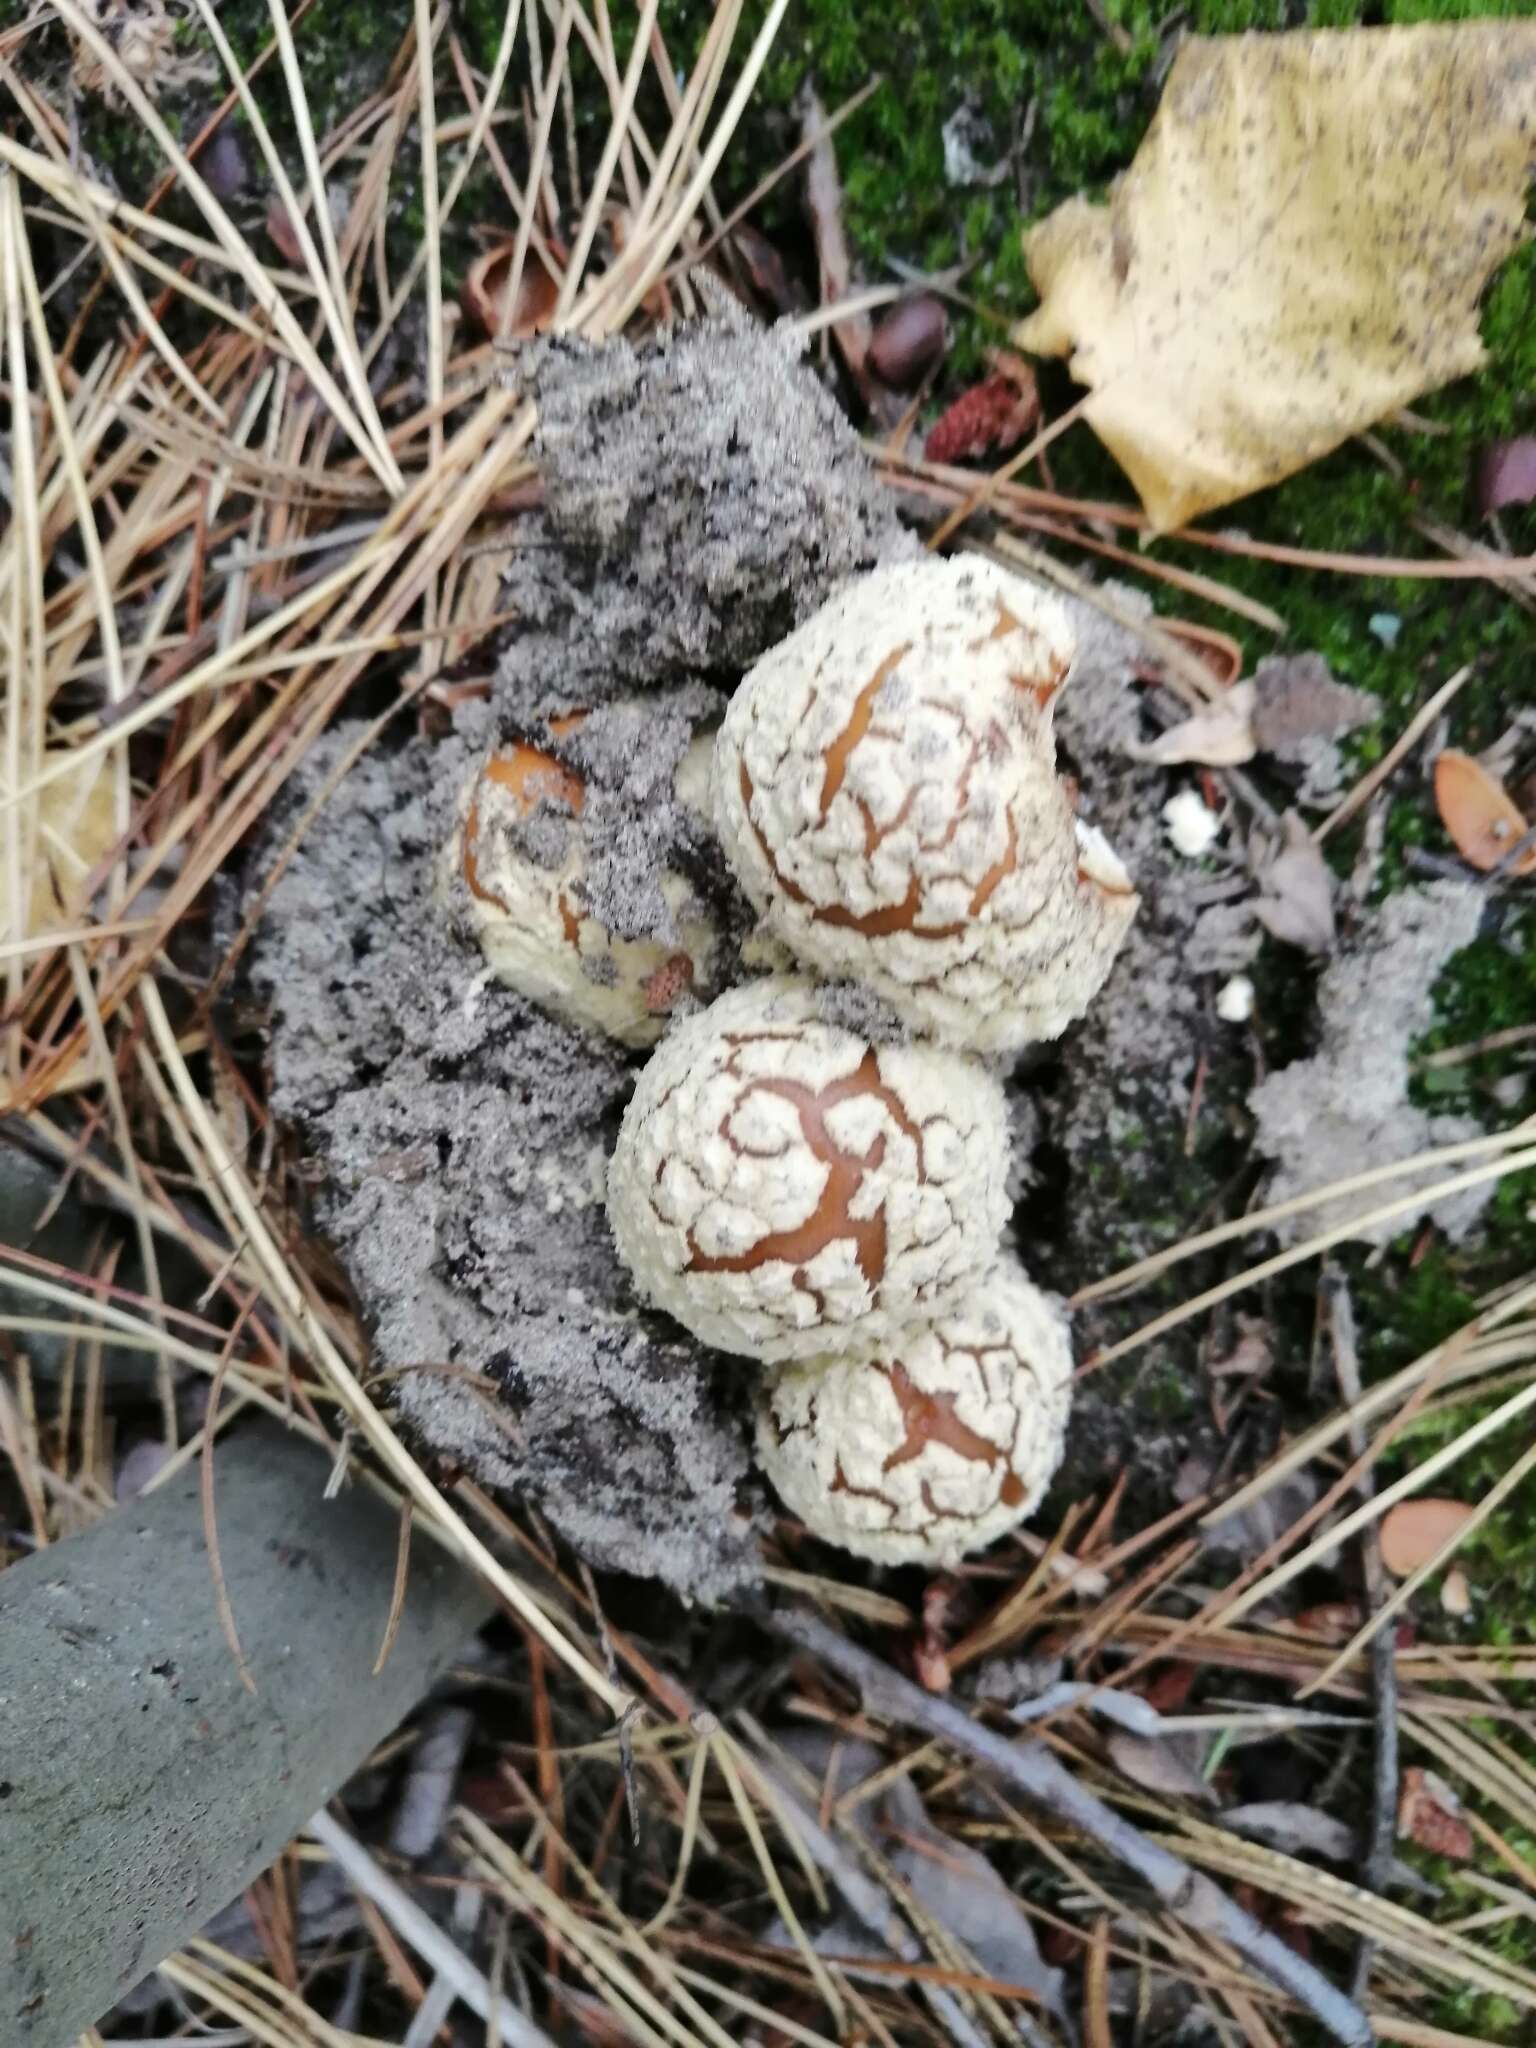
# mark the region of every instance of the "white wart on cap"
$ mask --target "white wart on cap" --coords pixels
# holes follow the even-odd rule
[[[643,1295],[709,1345],[769,1362],[794,1358],[898,1330],[915,1318],[949,1309],[992,1264],[1007,1207],[1008,1140],[1002,1089],[978,1062],[926,1047],[876,1045],[820,1018],[812,983],[774,976],[733,989],[700,1014],[678,1022],[640,1076],[609,1169],[609,1216],[618,1250]]]
[[[758,1458],[786,1507],[816,1536],[880,1563],[946,1566],[997,1538],[1032,1513],[1060,1462],[1070,1398],[1071,1352],[1064,1319],[1054,1305],[1013,1266],[1003,1265],[968,1297],[963,1309],[898,1335],[896,1340],[794,1365],[775,1376],[761,1400],[757,1437]]]
[[[650,1046],[661,1036],[677,998],[708,982],[718,942],[716,926],[682,875],[661,876],[660,891],[675,924],[678,943],[617,937],[589,911],[584,892],[585,857],[582,827],[587,792],[581,775],[546,750],[518,741],[490,752],[467,783],[443,870],[448,899],[460,907],[497,979],[572,1024],[606,1034],[628,1046]],[[523,842],[526,828],[537,816],[552,844],[551,858],[535,858]],[[697,752],[691,749],[678,771],[679,796],[687,801],[686,777],[697,783]],[[567,732],[581,723],[581,713],[560,722]]]
[[[1076,652],[1068,615],[1051,595],[977,557],[965,555],[876,571],[847,586],[754,667],[734,696],[715,747],[715,807],[721,839],[742,885],[772,932],[803,962],[829,976],[857,979],[879,993],[917,1031],[963,1048],[999,1052],[1056,1036],[1084,1011],[1105,978],[1138,902],[1129,877],[1100,835],[1079,830],[1055,763],[1052,705]]]

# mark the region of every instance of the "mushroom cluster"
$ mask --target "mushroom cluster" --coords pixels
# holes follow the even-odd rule
[[[850,584],[752,668],[735,694],[714,747],[714,819],[727,857],[770,938],[803,970],[743,984],[674,1026],[639,1078],[609,1168],[609,1214],[616,1245],[640,1292],[706,1343],[768,1365],[759,1405],[758,1456],[784,1501],[814,1533],[877,1561],[946,1564],[1024,1519],[1037,1504],[1061,1456],[1072,1362],[1063,1316],[998,1246],[1006,1216],[1007,1126],[1002,1087],[984,1059],[1061,1033],[1098,992],[1137,907],[1131,880],[1100,835],[1079,823],[1055,763],[1052,706],[1076,652],[1069,617],[1049,594],[972,556],[877,571]],[[858,984],[881,999],[910,1038],[878,1043],[834,1019],[814,976]]]

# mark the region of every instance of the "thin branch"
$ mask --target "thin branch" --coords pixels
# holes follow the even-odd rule
[[[1089,1837],[1144,1881],[1166,1909],[1187,1925],[1229,1945],[1312,2014],[1334,2039],[1353,2048],[1366,2048],[1377,2039],[1369,2020],[1354,2002],[1187,1863],[1139,1831],[1081,1785],[1041,1745],[1012,1741],[991,1731],[949,1701],[928,1694],[815,1617],[800,1611],[766,1616],[766,1625],[781,1637],[816,1656],[861,1690],[867,1711],[936,1736],[998,1774],[1040,1806]]]
[[[1399,1738],[1394,1629],[1379,1627],[1371,1641],[1375,1731],[1372,1816],[1361,1873],[1362,1882],[1375,1893],[1385,1892],[1394,1854],[1398,1794]],[[1337,1380],[1345,1402],[1352,1406],[1362,1397],[1353,1301],[1345,1275],[1337,1268],[1325,1267],[1320,1280]],[[1385,1604],[1387,1589],[1378,1523],[1371,1522],[1361,1531],[1360,1548],[1368,1613],[1374,1616]],[[1355,1997],[1367,1995],[1375,1945],[1369,1936],[1361,1937],[1352,1978]],[[1363,1423],[1353,1422],[1348,1436],[1355,1459],[1362,1460],[1367,1442]],[[1365,1464],[1355,1485],[1362,1500],[1370,1500],[1375,1490],[1373,1466]]]

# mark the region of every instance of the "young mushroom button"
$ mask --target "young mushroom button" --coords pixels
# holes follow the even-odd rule
[[[761,1399],[757,1434],[759,1460],[787,1508],[815,1535],[880,1563],[947,1566],[998,1537],[1033,1512],[1061,1459],[1070,1392],[1071,1354],[1062,1314],[1015,1267],[1001,1264],[958,1310],[882,1343],[787,1368],[775,1377]]]
[[[663,874],[659,887],[676,929],[677,943],[617,937],[592,915],[585,898],[584,814],[588,795],[581,775],[546,750],[523,741],[496,748],[483,759],[466,785],[442,871],[443,894],[468,923],[495,977],[571,1024],[604,1033],[629,1046],[645,1046],[659,1039],[677,997],[708,981],[719,939],[713,922],[682,875]],[[678,770],[678,794],[685,801],[698,780],[696,756],[690,751]],[[579,712],[559,721],[561,738],[583,722]]]
[[[617,1247],[641,1293],[709,1345],[771,1362],[827,1351],[858,1337],[882,1338],[917,1318],[952,1307],[992,1264],[1006,1211],[1007,1121],[999,1083],[974,1060],[917,1046],[877,1046],[820,1018],[814,985],[787,976],[740,986],[673,1029],[644,1070],[624,1118],[609,1172],[609,1216]]]
[[[919,1033],[962,1048],[998,1053],[1056,1036],[1083,1013],[1105,978],[1138,904],[1132,882],[1100,834],[1078,826],[1054,761],[1053,702],[1076,652],[1068,616],[1050,595],[972,555],[877,570],[846,587],[755,666],[734,696],[715,747],[715,807],[724,850],[767,927],[808,967],[872,987]]]

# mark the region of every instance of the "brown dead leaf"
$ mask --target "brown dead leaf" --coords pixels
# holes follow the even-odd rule
[[[553,317],[561,284],[534,249],[528,247],[514,303],[509,304],[515,242],[507,238],[486,251],[468,268],[459,294],[465,311],[488,338],[521,340],[542,332]],[[551,250],[558,260],[565,253],[552,243]]]
[[[1313,953],[1326,954],[1333,950],[1336,937],[1333,907],[1333,880],[1325,859],[1298,814],[1293,810],[1282,817],[1283,843],[1257,870],[1261,893],[1254,907],[1255,916],[1274,937]]]
[[[1473,496],[1477,511],[1484,516],[1509,506],[1527,504],[1536,498],[1536,436],[1527,435],[1493,443],[1479,452],[1473,475]]]
[[[739,266],[747,283],[771,315],[782,315],[798,310],[803,301],[792,286],[780,251],[768,237],[748,222],[739,224],[726,239],[726,245]]]
[[[1267,1374],[1273,1365],[1274,1355],[1270,1326],[1264,1318],[1238,1315],[1236,1340],[1224,1358],[1212,1362],[1207,1369],[1213,1378],[1258,1378]]]
[[[1117,1769],[1135,1785],[1161,1795],[1187,1799],[1204,1807],[1218,1804],[1216,1792],[1185,1760],[1169,1740],[1153,1740],[1117,1728],[1105,1738],[1106,1748]]]
[[[1237,682],[1243,667],[1243,651],[1237,640],[1231,635],[1217,629],[1177,619],[1165,619],[1160,622],[1165,633],[1185,647],[1207,668],[1222,689],[1228,689]]]
[[[1232,685],[1213,709],[1187,718],[1144,745],[1138,744],[1126,749],[1139,760],[1162,766],[1196,763],[1208,766],[1240,765],[1252,759],[1257,749],[1253,726],[1254,692],[1251,680]]]
[[[1257,664],[1252,677],[1255,692],[1254,733],[1258,749],[1282,761],[1305,758],[1306,743],[1315,739],[1331,739],[1374,721],[1380,714],[1379,701],[1369,693],[1335,682],[1323,657],[1315,652],[1266,657]]]
[[[303,252],[289,212],[282,199],[274,195],[269,204],[265,221],[265,231],[285,262],[297,269],[303,268]]]
[[[1431,1852],[1458,1861],[1468,1861],[1475,1850],[1471,1830],[1461,1813],[1459,1799],[1443,1779],[1430,1770],[1410,1766],[1403,1772],[1397,1821],[1398,1834]]]
[[[112,778],[101,755],[85,761],[41,791],[37,799],[38,838],[26,920],[18,930],[10,895],[11,881],[0,862],[0,932],[11,938],[34,938],[78,922],[84,908],[84,886],[89,874],[117,839]],[[42,766],[49,769],[65,757],[61,751],[44,752]]]
[[[1467,1504],[1449,1499],[1418,1497],[1399,1502],[1381,1521],[1380,1539],[1383,1562],[1392,1575],[1403,1578],[1430,1560],[1447,1540],[1466,1524],[1474,1512]]]
[[[1106,206],[1076,196],[1025,235],[1025,257],[1043,304],[1017,331],[1020,344],[1040,354],[1072,355],[1072,375],[1093,390],[1084,414],[1132,479],[1157,530],[1165,531],[1293,473],[1418,396],[1482,366],[1476,301],[1490,274],[1521,242],[1536,115],[1536,22],[1483,22],[1189,39],[1179,50],[1151,129]]]
[[[1292,1625],[1299,1633],[1325,1643],[1345,1644],[1359,1627],[1363,1619],[1363,1611],[1356,1601],[1334,1601],[1319,1604],[1297,1614]]]
[[[850,296],[853,272],[843,216],[842,192],[833,140],[827,129],[827,115],[815,91],[807,87],[800,102],[803,141],[815,139],[806,161],[804,195],[805,207],[815,242],[819,274],[821,306],[829,307]],[[868,396],[868,371],[866,365],[872,330],[869,316],[860,312],[835,321],[832,331],[849,372],[862,395]]]
[[[1357,1831],[1349,1824],[1311,1805],[1275,1800],[1225,1809],[1221,1817],[1223,1825],[1291,1855],[1311,1853],[1336,1862],[1348,1862],[1358,1853]]]
[[[1497,867],[1529,828],[1528,822],[1497,778],[1469,754],[1448,748],[1436,758],[1434,780],[1436,803],[1442,825],[1466,862],[1485,873]],[[1521,877],[1536,872],[1536,846],[1531,847],[1513,865],[1510,872]]]

